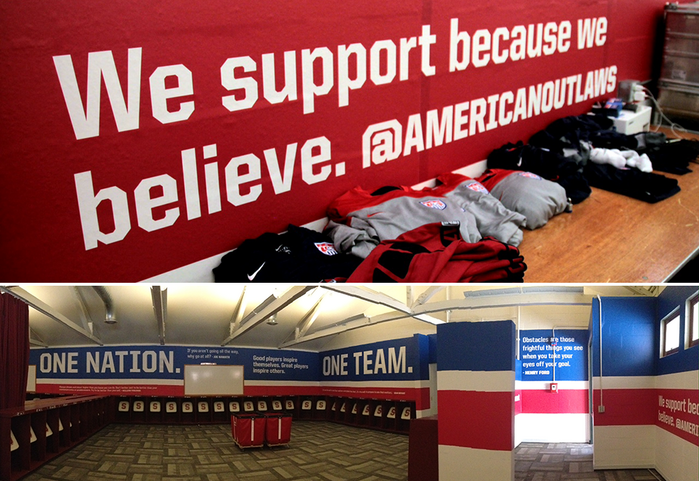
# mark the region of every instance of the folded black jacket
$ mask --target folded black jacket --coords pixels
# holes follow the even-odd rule
[[[677,180],[669,178],[659,174],[642,172],[634,168],[626,169],[620,169],[608,164],[597,164],[590,162],[585,168],[585,175],[590,185],[595,187],[613,192],[650,203],[655,203],[672,196],[680,191]]]

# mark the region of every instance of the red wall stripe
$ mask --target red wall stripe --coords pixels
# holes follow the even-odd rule
[[[672,434],[692,443],[699,446],[699,390],[665,389],[657,389],[656,393],[655,410],[657,413],[655,421],[656,425]]]
[[[594,426],[655,425],[657,398],[656,389],[605,389],[603,393],[604,413],[600,413],[598,408],[600,404],[600,390],[595,389],[593,394],[594,416]]]
[[[561,390],[557,392],[552,392],[544,390],[521,390],[521,396],[522,404],[521,413],[552,414],[587,414],[589,411],[588,390]]]
[[[513,392],[498,392],[452,391],[440,390],[438,394],[439,418],[439,445],[446,445],[490,450],[509,451],[513,450],[514,436],[514,397]]]

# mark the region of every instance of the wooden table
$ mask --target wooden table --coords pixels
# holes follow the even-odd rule
[[[663,283],[699,251],[699,164],[691,163],[692,173],[680,176],[658,172],[679,181],[681,192],[656,204],[651,204],[593,187],[591,197],[573,207],[573,213],[564,213],[554,217],[542,228],[532,231],[524,230],[524,239],[519,248],[528,267],[524,282],[570,283]]]

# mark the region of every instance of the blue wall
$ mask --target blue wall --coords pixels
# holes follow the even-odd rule
[[[666,374],[696,370],[699,368],[699,345],[685,350],[686,312],[686,301],[695,294],[697,294],[698,286],[673,286],[665,289],[658,298],[658,315],[656,327],[656,331],[659,336],[660,328],[660,324],[663,318],[679,306],[681,319],[680,328],[680,350],[676,353],[657,360],[657,374]]]
[[[319,352],[319,358],[321,364],[319,381],[374,381],[425,380],[429,378],[429,341],[428,336],[417,334],[412,337],[360,345],[341,349]]]
[[[439,341],[439,349],[437,357],[437,364],[440,371],[458,370],[469,371],[515,371],[515,324],[511,321],[496,321],[492,322],[460,322],[437,325],[437,333]],[[467,345],[464,345],[464,339],[475,340]],[[506,336],[502,333],[510,333]]]
[[[602,312],[603,324],[602,331],[603,359],[602,363],[604,376],[651,376],[655,375],[658,352],[657,317],[656,298],[626,298],[604,297],[602,301]],[[600,376],[599,361],[599,300],[593,299],[592,322],[593,339],[592,346],[593,376]]]
[[[699,345],[685,350],[686,308],[686,300],[697,292],[697,286],[667,286],[658,298],[602,298],[603,335],[603,367],[605,376],[650,376],[697,370],[699,366]],[[681,340],[679,352],[660,359],[660,329],[662,319],[678,307],[680,308],[681,322],[680,334]],[[592,316],[593,350],[593,375],[599,377],[599,304],[596,298],[593,302]]]

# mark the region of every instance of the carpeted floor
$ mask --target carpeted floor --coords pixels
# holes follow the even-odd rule
[[[290,447],[240,449],[233,442],[229,425],[184,426],[130,425],[112,424],[82,443],[25,478],[26,481],[72,481],[115,480],[138,481],[217,481],[320,480],[331,481],[354,480],[403,480],[407,478],[408,448],[408,436],[346,426],[332,423],[293,421]]]
[[[229,425],[187,426],[131,425],[111,424],[89,439],[26,477],[24,481],[238,481],[314,480],[325,481],[366,480],[406,480],[408,470],[408,436],[352,427],[326,422],[293,421],[290,447],[240,449],[233,443]],[[525,443],[516,448],[516,481],[660,481],[662,477],[647,470],[592,471],[592,449],[591,445]]]
[[[566,480],[587,481],[665,481],[656,471],[647,469],[629,470],[593,470],[593,445],[585,444],[543,443],[522,443],[515,450],[515,481],[562,481]]]

